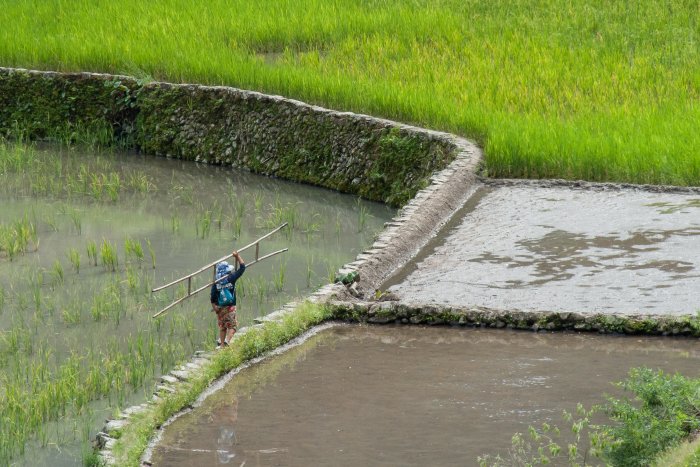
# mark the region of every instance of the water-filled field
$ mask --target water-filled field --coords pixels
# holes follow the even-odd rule
[[[404,301],[456,306],[479,306],[501,310],[558,311],[636,315],[694,315],[700,307],[700,296],[697,285],[700,268],[700,209],[700,195],[693,193],[657,193],[639,190],[576,189],[569,187],[516,187],[482,188],[422,254],[392,280],[391,290]]]
[[[260,255],[287,247],[290,251],[250,267],[238,284],[239,322],[244,326],[286,302],[332,280],[335,270],[365,248],[393,211],[385,207],[321,189],[279,181],[234,170],[172,160],[148,158],[136,154],[0,144],[0,421],[0,465],[11,461],[32,465],[73,465],[90,449],[86,442],[115,409],[145,400],[153,391],[154,378],[197,350],[214,348],[216,322],[205,291],[155,320],[150,316],[184,292],[184,286],[156,294],[150,292],[153,287],[190,272],[254,240],[286,221],[290,226],[261,244]],[[194,285],[199,286],[212,278],[207,272]],[[251,250],[242,256],[249,261],[255,253]]]
[[[560,333],[550,334],[469,328],[372,326],[340,326],[320,333],[287,352],[240,371],[222,389],[206,398],[201,405],[166,427],[152,458],[154,465],[182,466],[199,465],[332,465],[343,466],[370,465],[477,465],[478,456],[499,454],[506,460],[502,465],[518,465],[517,457],[509,457],[512,436],[546,422],[563,430],[555,440],[565,446],[574,439],[561,411],[575,412],[579,401],[586,407],[603,402],[605,393],[619,397],[622,391],[611,383],[624,380],[629,368],[642,365],[696,377],[699,357],[695,340],[604,336]],[[585,465],[600,465],[601,461],[588,455]],[[559,457],[551,465],[565,465]],[[587,454],[581,451],[579,461]]]
[[[0,65],[69,71],[119,72],[142,78],[194,83],[222,84],[284,95],[343,110],[352,110],[454,132],[477,139],[485,145],[489,176],[552,177],[699,185],[700,181],[700,134],[698,130],[700,85],[700,13],[695,2],[640,1],[608,2],[553,0],[392,0],[293,0],[258,2],[219,0],[203,4],[170,0],[113,2],[76,0],[56,2],[1,0],[0,11]]]

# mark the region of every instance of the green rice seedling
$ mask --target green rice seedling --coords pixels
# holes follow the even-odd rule
[[[88,260],[92,260],[94,266],[97,266],[98,259],[96,242],[92,240],[91,240],[89,241],[88,241],[86,249],[87,249]]]
[[[81,444],[81,462],[84,467],[99,467],[103,464],[103,460],[98,451],[94,447],[90,441],[86,440]]]
[[[326,261],[326,270],[328,283],[332,283],[335,281],[336,273],[339,267],[330,261]]]
[[[243,229],[243,217],[235,216],[232,223],[231,224],[231,229],[233,233],[233,237],[236,238],[241,238],[241,232]]]
[[[276,227],[283,223],[288,223],[288,228],[283,230],[287,239],[290,239],[293,233],[298,226],[300,219],[298,207],[296,204],[289,203],[286,205],[282,205],[277,196],[275,203],[269,206],[270,210],[268,216],[260,227],[271,228]]]
[[[121,320],[121,316],[124,314],[124,307],[122,301],[120,292],[118,288],[115,288],[110,291],[110,299],[109,306],[110,316],[113,322],[118,326]]]
[[[106,317],[111,316],[118,325],[119,323],[122,312],[122,302],[118,284],[112,283],[101,292],[94,296],[90,311],[92,316],[95,321],[100,321]]]
[[[2,313],[3,312],[6,300],[6,293],[5,289],[1,283],[0,285],[0,313]]]
[[[245,216],[246,206],[246,199],[242,197],[236,197],[234,204],[233,202],[234,208],[234,216],[237,218],[241,218],[241,219]]]
[[[17,300],[17,309],[19,312],[23,312],[27,310],[29,306],[28,297],[24,294],[17,294],[16,298]]]
[[[267,280],[266,280],[264,276],[257,276],[255,282],[256,298],[258,304],[263,303],[265,299],[269,293],[269,284]]]
[[[184,204],[192,206],[194,205],[194,192],[193,187],[189,186],[185,186],[187,187],[182,187],[180,194],[180,197]]]
[[[291,231],[298,227],[300,219],[300,215],[299,211],[298,204],[293,204],[289,203],[284,209],[282,213],[282,217],[281,221],[276,225],[279,225],[284,222],[286,222],[289,224],[289,228],[284,230]]]
[[[80,185],[80,187],[76,189],[75,193],[77,194],[88,195],[90,192],[90,183],[91,179],[88,167],[83,163],[81,163],[78,168],[77,181]]]
[[[132,293],[136,293],[138,291],[140,284],[140,280],[138,274],[130,267],[132,266],[127,266],[125,271],[127,284]]]
[[[247,297],[248,287],[246,284],[246,281],[238,281],[237,286],[236,293],[238,297]]]
[[[68,307],[61,310],[61,315],[62,321],[66,324],[78,324],[82,321],[82,317],[80,308],[74,307]]]
[[[65,175],[64,182],[64,187],[67,197],[70,199],[75,195],[81,192],[81,182],[76,175],[70,174]]]
[[[106,270],[110,271],[115,272],[118,265],[118,261],[116,248],[107,240],[103,238],[103,240],[100,249],[100,257],[102,264]]]
[[[188,339],[190,346],[194,346],[195,330],[194,322],[191,316],[189,317],[184,317],[184,318],[179,327],[179,331]]]
[[[29,284],[30,286],[31,295],[36,311],[40,311],[42,304],[42,293],[41,289],[43,285],[44,281],[44,276],[42,270],[35,270],[30,276]]]
[[[71,210],[69,215],[70,215],[72,221],[75,228],[77,234],[81,236],[82,230],[82,222],[80,214],[80,212],[76,210]]]
[[[253,196],[254,208],[255,212],[258,213],[261,211],[263,202],[263,196],[262,192],[258,191],[256,191]]]
[[[44,218],[44,222],[48,227],[51,231],[56,232],[59,230],[58,227],[58,222],[56,218],[53,214],[46,214]]]
[[[357,227],[357,232],[359,233],[363,232],[366,228],[367,224],[367,219],[369,215],[368,209],[362,202],[359,197],[356,202],[358,216]]]
[[[156,256],[155,251],[152,246],[150,240],[151,239],[146,239],[147,244],[147,248],[149,252],[149,255],[151,259],[152,268],[155,269],[156,267]]]
[[[20,143],[7,146],[4,142],[0,148],[0,173],[10,172],[15,173],[24,173],[33,169],[38,164],[36,152],[33,147]]]
[[[54,286],[58,285],[62,285],[64,282],[64,270],[62,265],[60,261],[56,260],[53,265],[51,273],[53,278],[53,282]]]
[[[138,241],[136,241],[133,247],[133,253],[137,260],[139,264],[142,264],[145,256],[143,250],[141,243]]]
[[[196,222],[196,236],[203,239],[208,237],[210,232],[212,221],[212,211],[206,210],[202,215]]]
[[[215,224],[219,231],[221,231],[222,227],[223,208],[220,204],[218,199],[215,199],[212,204],[211,209],[210,219],[210,223]]]
[[[70,248],[67,255],[72,266],[76,273],[77,274],[79,274],[80,270],[81,259],[80,254],[78,250],[74,248]]]
[[[283,291],[286,277],[286,263],[281,263],[275,275],[273,280],[275,291],[279,293]]]
[[[18,242],[10,230],[2,229],[0,232],[0,252],[4,252],[9,260],[12,262],[19,252],[19,244]]]
[[[174,234],[178,233],[180,229],[181,221],[179,217],[175,214],[174,213],[171,217],[171,230],[173,234]]]
[[[148,176],[144,173],[138,172],[130,172],[127,176],[126,186],[135,191],[136,192],[143,194],[151,192],[155,190],[155,186]]]
[[[89,176],[90,181],[89,186],[90,192],[93,198],[97,201],[101,201],[103,197],[105,188],[104,185],[104,178],[99,174],[94,173],[90,173]]]
[[[306,287],[309,288],[311,287],[312,276],[313,272],[314,256],[312,255],[309,257],[307,257],[306,266]]]
[[[141,265],[144,259],[144,254],[142,246],[140,241],[134,240],[129,237],[125,238],[125,254],[126,258],[133,257]]]
[[[320,217],[321,217],[319,213],[312,213],[311,218],[305,221],[303,226],[302,231],[306,236],[307,242],[311,240],[311,238],[321,230],[321,224]]]
[[[7,225],[0,224],[0,252],[4,252],[11,262],[20,254],[25,253],[33,243],[34,248],[38,250],[38,238],[35,227],[26,216],[24,218]]]
[[[115,172],[111,172],[111,173],[107,175],[103,174],[102,177],[104,181],[103,184],[106,193],[111,202],[115,202],[118,200],[121,189],[122,184],[121,179],[119,174]]]
[[[142,293],[143,292],[147,298],[153,300],[155,295],[151,294],[151,292],[154,286],[153,285],[153,276],[151,275],[144,275],[140,278],[142,283],[143,287]]]

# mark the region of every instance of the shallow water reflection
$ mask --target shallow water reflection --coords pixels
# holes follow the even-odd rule
[[[479,203],[463,210],[460,217],[433,242],[434,248],[425,251],[387,286],[404,301],[460,306],[481,306],[498,309],[514,309],[539,311],[610,312],[634,314],[693,314],[700,308],[700,289],[696,286],[700,273],[700,200],[695,196],[628,191],[611,192],[562,188],[511,187],[482,190],[477,197]]]
[[[552,334],[459,328],[444,328],[340,326],[323,332],[290,351],[239,373],[222,390],[206,399],[203,404],[168,427],[154,455],[154,465],[185,466],[202,464],[255,465],[475,465],[477,456],[507,450],[512,435],[542,421],[561,423],[561,410],[574,410],[578,401],[588,406],[603,401],[603,394],[618,391],[611,383],[624,379],[629,368],[643,365],[696,377],[700,355],[695,340],[621,337],[571,334]]]

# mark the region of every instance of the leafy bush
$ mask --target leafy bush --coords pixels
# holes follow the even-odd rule
[[[660,454],[700,429],[700,379],[689,379],[678,374],[669,375],[646,368],[633,368],[627,380],[616,384],[620,387],[634,394],[633,398],[624,397],[620,399],[609,396],[605,405],[586,410],[579,404],[575,414],[564,412],[564,420],[570,428],[570,434],[564,435],[567,431],[545,423],[539,430],[530,426],[527,437],[517,432],[512,439],[512,445],[505,458],[498,456],[485,456],[478,458],[482,467],[553,465],[588,466],[595,456],[601,459],[603,464],[624,467],[653,465]],[[613,423],[609,424],[594,425],[590,422],[593,415],[603,411]]]
[[[612,441],[603,448],[603,456],[615,466],[629,466],[650,465],[660,452],[684,439],[700,427],[700,379],[687,379],[679,374],[666,375],[661,371],[656,371],[646,368],[635,368],[630,371],[628,380],[618,383],[622,388],[635,394],[635,398],[631,400],[625,397],[621,399],[609,398],[605,411],[617,424],[600,428],[602,434]]]

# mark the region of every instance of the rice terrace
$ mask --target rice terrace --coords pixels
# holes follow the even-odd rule
[[[525,0],[312,0],[249,2],[213,0],[209,2],[67,0],[0,3],[0,465],[102,466],[281,465],[700,466],[700,292],[700,3],[696,0],[603,1]]]

